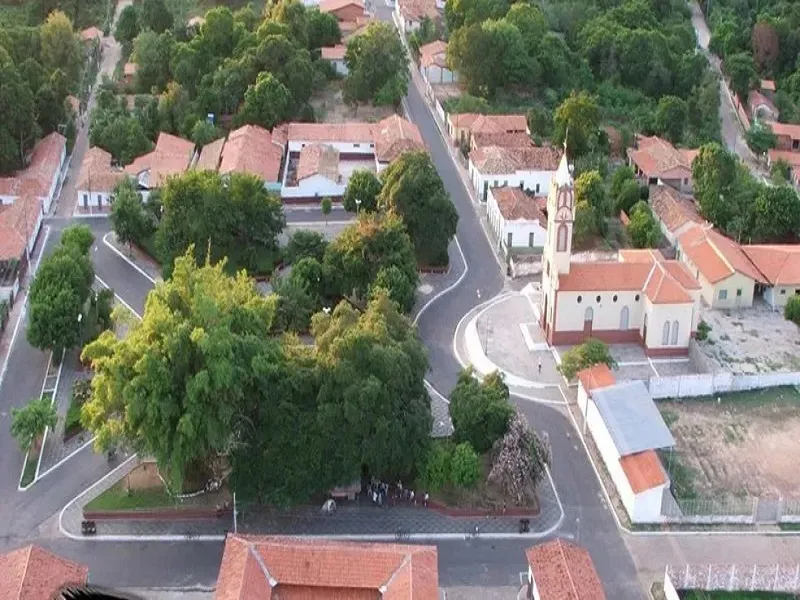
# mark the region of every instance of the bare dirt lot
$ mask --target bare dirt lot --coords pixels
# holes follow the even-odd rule
[[[393,106],[360,105],[354,108],[345,104],[342,92],[342,80],[331,80],[325,86],[314,93],[310,102],[314,110],[316,121],[323,123],[366,122],[377,122],[395,113]]]
[[[791,322],[785,319],[781,310],[772,311],[764,302],[759,302],[751,308],[738,310],[713,310],[703,307],[701,315],[702,319],[712,327],[708,339],[700,344],[701,351],[709,360],[711,370],[722,370],[738,373],[792,372],[800,370],[800,329]]]
[[[711,497],[752,495],[791,498],[800,497],[800,446],[797,442],[800,438],[800,392],[797,388],[783,387],[727,395],[717,398],[659,402],[659,407],[676,441],[672,455],[664,453],[664,461],[672,475],[673,488],[678,496],[707,498]]]

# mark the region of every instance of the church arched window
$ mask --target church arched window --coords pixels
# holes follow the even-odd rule
[[[670,333],[670,321],[665,321],[662,332],[662,346],[669,345]]]
[[[567,249],[567,242],[568,230],[566,224],[559,224],[557,232],[557,252],[565,252]]]

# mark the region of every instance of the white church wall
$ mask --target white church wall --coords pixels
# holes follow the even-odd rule
[[[592,329],[597,331],[604,330],[619,330],[622,322],[622,312],[624,306],[628,308],[628,329],[640,329],[642,323],[644,311],[642,292],[634,291],[611,292],[607,291],[591,291],[571,292],[559,291],[556,319],[556,331],[579,331],[584,329],[584,324],[587,308],[592,308]],[[600,302],[596,301],[599,295]]]

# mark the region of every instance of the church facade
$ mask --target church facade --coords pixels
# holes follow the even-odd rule
[[[617,261],[572,262],[572,239],[575,214],[574,181],[565,153],[551,184],[547,204],[547,234],[542,259],[542,292],[540,310],[540,323],[549,343],[553,345],[579,344],[589,338],[596,338],[608,343],[639,343],[648,356],[678,356],[687,354],[690,339],[695,333],[699,317],[700,285],[681,261],[666,260],[658,250],[620,250]]]

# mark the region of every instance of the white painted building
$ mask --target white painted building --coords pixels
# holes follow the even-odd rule
[[[674,446],[674,440],[642,381],[638,380],[611,385],[592,387],[604,376],[594,377],[591,371],[609,369],[603,365],[582,371],[579,375],[579,403],[583,417],[583,434],[590,433],[597,449],[616,488],[628,515],[633,523],[657,523],[662,521],[661,510],[663,496],[670,484],[669,479],[655,450]]]
[[[536,195],[548,196],[550,189],[550,183],[557,170],[561,153],[550,147],[509,148],[497,146],[487,146],[470,151],[468,168],[470,179],[481,201],[487,202],[489,188],[506,187],[519,187]]]
[[[419,30],[422,22],[425,16],[435,22],[441,19],[441,11],[444,8],[437,8],[442,4],[436,0],[396,0],[394,17],[396,23],[402,32],[406,34]]]
[[[27,166],[10,177],[0,177],[0,203],[7,205],[14,203],[16,199],[24,195],[33,196],[41,200],[45,214],[49,212],[55,199],[59,193],[64,174],[64,166],[66,159],[66,138],[57,132],[52,132],[37,142],[29,158]]]
[[[544,246],[546,239],[546,218],[541,208],[546,202],[546,198],[527,195],[520,187],[501,187],[499,188],[490,188],[487,201],[487,216],[489,223],[502,250],[507,254],[514,248],[540,248]]]
[[[334,46],[324,47],[321,48],[321,59],[330,62],[336,74],[345,77],[349,72],[345,61],[346,47],[344,44],[338,44]]]
[[[92,147],[85,153],[76,184],[77,196],[77,211],[82,213],[108,210],[111,205],[114,190],[120,181],[126,177],[124,170],[111,168],[112,157],[110,153],[98,147]]]
[[[458,83],[458,74],[453,72],[447,67],[446,58],[447,43],[441,40],[437,40],[428,44],[421,46],[419,50],[419,69],[421,74],[429,86],[439,84]]]

